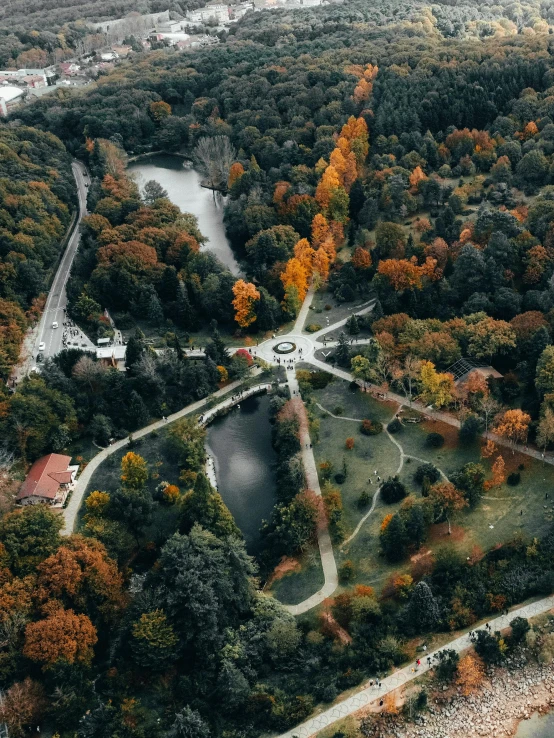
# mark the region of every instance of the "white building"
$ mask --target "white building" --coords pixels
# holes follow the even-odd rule
[[[169,33],[177,33],[182,30],[182,21],[169,21],[161,24],[157,25],[156,30],[160,33],[164,34]]]
[[[215,2],[217,3],[211,3],[202,8],[187,12],[187,20],[192,23],[206,23],[210,21],[216,21],[218,24],[229,23],[229,9],[227,5]]]
[[[24,91],[20,88],[9,85],[2,85],[0,88],[0,116],[6,117],[11,109],[21,102],[23,101]]]

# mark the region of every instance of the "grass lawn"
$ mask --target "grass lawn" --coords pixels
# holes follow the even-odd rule
[[[390,565],[379,553],[379,530],[383,516],[398,509],[398,505],[386,505],[379,501],[374,511],[351,542],[334,548],[338,566],[348,558],[355,564],[355,578],[349,585],[361,583],[370,584],[379,591],[392,572],[408,571],[417,560],[444,545],[453,545],[465,555],[470,555],[475,547],[486,551],[520,533],[528,537],[544,535],[554,517],[554,467],[523,455],[514,454],[508,448],[500,448],[506,464],[506,476],[524,463],[519,485],[513,487],[505,483],[486,492],[475,510],[462,512],[454,522],[452,535],[448,536],[446,523],[432,526],[427,541],[418,554],[400,564]],[[343,500],[343,518],[348,539],[367,509],[358,508],[357,501],[364,487],[372,491],[368,479],[376,468],[382,479],[396,473],[400,460],[400,451],[385,433],[371,437],[361,435],[358,422],[333,418],[313,404],[313,411],[320,420],[320,438],[314,449],[317,464],[327,459],[333,463],[335,475],[346,460],[347,476],[343,485],[335,484],[340,490]],[[406,425],[394,437],[405,453],[436,464],[448,477],[469,461],[483,463],[489,477],[493,459],[481,459],[478,444],[459,446],[457,429],[439,422],[426,421],[419,424]],[[375,401],[369,394],[351,391],[347,382],[335,378],[325,389],[313,392],[312,399],[334,414],[352,418],[370,418],[386,423],[395,415],[395,404]],[[412,478],[420,461],[406,458],[399,476],[410,492],[418,496],[422,493]],[[441,449],[428,448],[425,441],[429,432],[440,432],[446,439]],[[355,438],[355,447],[348,452],[344,445],[346,437]]]
[[[268,590],[277,599],[284,604],[298,604],[320,590],[324,583],[324,577],[318,548],[315,546],[303,555],[299,562],[301,568],[288,574],[274,582]]]
[[[318,324],[323,328],[327,323],[327,317],[330,325],[348,317],[357,310],[360,306],[365,304],[370,298],[366,298],[347,303],[342,303],[338,302],[330,291],[324,290],[315,293],[303,330],[306,330],[306,326],[313,324]],[[332,307],[329,310],[324,308],[328,305]]]

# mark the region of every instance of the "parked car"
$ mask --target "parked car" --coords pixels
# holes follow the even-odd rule
[[[55,320],[52,324],[52,328],[55,329],[59,328],[58,327],[58,322],[56,321]]]
[[[39,345],[39,352],[41,352],[45,350],[45,342],[40,342]]]

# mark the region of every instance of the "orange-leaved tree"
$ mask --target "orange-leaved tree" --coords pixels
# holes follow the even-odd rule
[[[518,443],[524,443],[526,440],[531,417],[523,411],[518,409],[512,409],[504,412],[498,419],[496,424],[493,428],[493,432],[509,441],[514,446]]]
[[[429,493],[429,497],[433,503],[435,508],[435,519],[438,520],[444,516],[448,524],[448,534],[451,535],[451,517],[464,508],[468,506],[468,503],[461,492],[450,482],[441,482],[432,486]]]
[[[477,689],[484,679],[485,673],[484,664],[482,660],[477,654],[469,653],[461,659],[458,665],[456,682],[461,688],[463,694],[467,696]]]
[[[292,258],[287,262],[285,270],[280,277],[286,293],[290,287],[296,287],[298,299],[303,302],[308,289],[308,274],[305,268],[297,258]]]
[[[245,172],[243,165],[239,162],[234,162],[231,166],[229,170],[228,183],[228,188],[231,188],[233,185]]]
[[[26,625],[23,653],[28,659],[42,664],[44,669],[51,667],[60,662],[72,663],[90,664],[93,656],[93,647],[97,641],[97,632],[88,616],[83,614],[76,615],[72,610],[66,610],[59,608],[52,611],[47,618]]]
[[[260,293],[253,284],[240,279],[233,285],[233,290],[234,298],[232,302],[235,312],[235,320],[241,328],[245,328],[255,322],[256,318],[254,309],[256,301],[260,300]]]

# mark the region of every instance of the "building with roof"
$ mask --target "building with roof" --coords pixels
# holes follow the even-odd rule
[[[480,374],[486,379],[491,377],[496,378],[503,378],[501,374],[491,366],[472,358],[461,358],[446,369],[446,372],[452,374],[456,384],[464,382],[469,378],[470,374],[476,372]]]
[[[96,350],[96,358],[105,365],[116,368],[120,371],[126,371],[125,361],[127,345],[117,344],[108,346],[100,345]]]
[[[56,507],[62,507],[69,493],[73,488],[79,467],[70,465],[71,457],[53,453],[36,461],[32,466],[16,497],[16,502],[21,505],[44,504]]]
[[[7,116],[11,109],[19,104],[23,100],[24,90],[18,87],[10,85],[0,85],[0,116]]]

